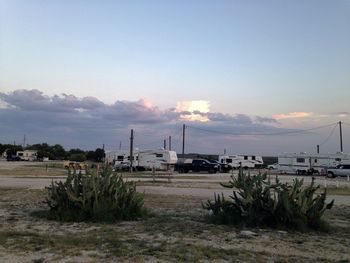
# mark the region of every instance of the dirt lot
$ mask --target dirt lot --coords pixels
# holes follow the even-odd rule
[[[111,224],[83,223],[62,223],[43,219],[30,215],[34,211],[44,209],[45,189],[12,188],[0,187],[0,262],[350,262],[349,250],[350,244],[350,204],[347,200],[337,205],[324,216],[332,227],[329,233],[310,232],[304,233],[281,231],[266,229],[240,229],[232,227],[208,224],[205,220],[205,212],[201,206],[201,202],[206,200],[207,196],[190,194],[196,189],[202,191],[212,191],[217,182],[200,182],[207,176],[202,174],[197,178],[182,178],[190,181],[176,181],[174,177],[170,182],[165,178],[148,179],[138,182],[140,188],[152,187],[155,193],[145,193],[145,204],[152,214],[144,220]],[[349,197],[348,188],[332,189],[334,197]],[[24,181],[26,169],[36,177],[34,170],[39,168],[29,166],[23,169],[21,177]],[[11,168],[10,175],[16,174],[18,168]],[[187,189],[189,192],[176,192],[177,189]],[[178,194],[170,194],[169,188]]]

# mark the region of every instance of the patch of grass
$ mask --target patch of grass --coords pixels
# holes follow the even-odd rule
[[[350,188],[348,187],[327,187],[326,190],[328,195],[350,195]],[[324,188],[322,188],[317,192],[322,193],[324,190]]]
[[[68,235],[60,236],[62,235],[41,234],[25,231],[0,231],[0,242],[5,248],[17,251],[36,251],[44,249],[50,251],[60,251],[66,254],[76,254],[77,251],[84,250],[93,250],[98,249],[102,250],[107,250],[116,254],[120,254],[124,247],[123,243],[117,233],[113,231],[113,235],[101,232],[100,235],[95,235],[91,233],[75,235]]]

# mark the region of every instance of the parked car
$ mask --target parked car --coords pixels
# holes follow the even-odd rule
[[[228,172],[232,169],[230,165],[223,163],[218,162],[220,161],[213,160],[215,161],[210,161],[213,163],[219,166],[219,172],[223,173],[227,173]]]
[[[271,170],[277,169],[278,163],[273,163],[275,164],[271,164],[266,167]]]
[[[114,169],[117,171],[128,171],[130,168],[130,162],[128,161],[123,161],[119,163],[114,166]]]
[[[337,165],[335,168],[331,168],[327,169],[327,176],[333,178],[339,176],[350,176],[350,163],[349,165],[345,164],[339,164],[341,165]]]
[[[195,159],[193,160],[186,160],[185,162],[181,163],[177,163],[175,166],[175,171],[177,171],[180,173],[186,173],[190,171],[195,172],[200,172],[205,171],[209,173],[215,173],[219,171],[219,165],[217,164],[212,163],[205,159]]]
[[[7,161],[22,161],[22,159],[18,156],[8,156],[7,159]]]

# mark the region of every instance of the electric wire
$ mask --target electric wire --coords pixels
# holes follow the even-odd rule
[[[239,136],[245,135],[246,136],[269,136],[293,134],[303,133],[332,126],[336,124],[337,123],[332,123],[330,124],[324,125],[307,129],[291,131],[280,132],[272,133],[236,133],[226,132],[214,130],[210,130],[202,128],[195,127],[191,125],[186,125],[186,127],[194,129],[212,133],[228,135]]]
[[[331,132],[323,142],[319,144],[321,146],[325,144],[327,141],[328,143],[328,141],[332,136],[335,130],[335,129],[338,125],[338,122],[335,126],[334,124],[333,130],[332,128]]]

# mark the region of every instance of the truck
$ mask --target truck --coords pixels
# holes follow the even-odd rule
[[[338,165],[334,168],[328,168],[327,171],[327,176],[333,178],[339,176],[350,176],[350,164],[340,164],[342,165]]]
[[[187,159],[183,162],[178,162],[175,166],[175,171],[177,171],[180,173],[188,173],[189,171],[196,172],[200,172],[204,171],[210,173],[215,173],[219,171],[219,165],[211,162],[205,159]]]
[[[282,172],[286,173],[290,173],[302,175],[310,175],[315,173],[325,175],[327,174],[327,169],[336,167],[341,164],[346,164],[350,163],[350,155],[344,153],[328,154],[309,154],[304,152],[300,152],[302,153],[286,154],[282,155],[278,157],[278,162],[277,169]]]
[[[236,169],[240,167],[240,166],[245,169],[252,168],[257,168],[258,166],[262,166],[264,163],[262,157],[263,156],[255,155],[247,155],[240,154],[236,155],[221,155],[217,158],[220,163],[227,164],[233,169]]]

